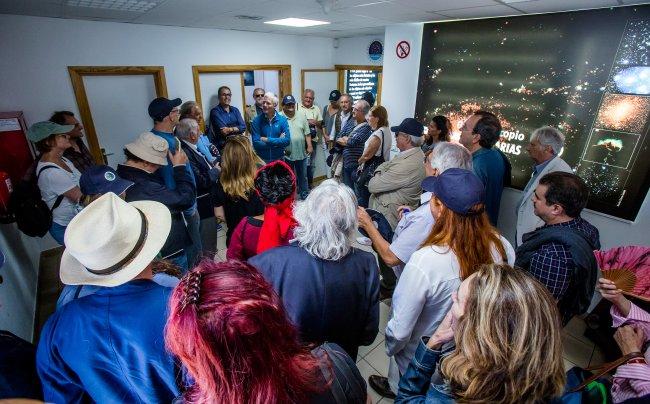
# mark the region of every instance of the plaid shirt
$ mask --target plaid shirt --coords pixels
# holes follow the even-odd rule
[[[68,149],[63,153],[63,157],[64,157],[71,161],[75,167],[79,172],[83,174],[86,169],[92,166],[97,165],[94,160],[88,149],[83,141],[79,138],[70,141],[76,141],[80,151],[78,152],[72,147]]]
[[[570,284],[572,274],[575,269],[575,265],[568,247],[561,243],[555,242],[551,242],[543,245],[532,255],[528,272],[545,285],[557,301],[562,298],[566,292]],[[575,229],[583,233],[591,240],[598,240],[599,236],[598,230],[592,225],[583,219],[579,217],[568,222],[545,226],[543,227],[566,227]]]

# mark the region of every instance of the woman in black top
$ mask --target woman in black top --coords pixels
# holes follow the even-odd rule
[[[254,188],[254,180],[256,171],[263,163],[253,150],[250,140],[244,136],[233,136],[228,138],[223,150],[221,166],[222,171],[218,183],[214,190],[214,208],[216,218],[227,223],[226,242],[228,246],[233,231],[242,218],[248,216],[256,216],[264,214],[264,207]]]

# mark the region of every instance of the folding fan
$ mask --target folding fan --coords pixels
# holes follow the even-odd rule
[[[627,246],[623,247],[617,247],[604,251],[594,251],[598,265],[602,272],[603,277],[612,281],[624,294],[638,298],[646,301],[650,301],[650,247],[640,246]]]

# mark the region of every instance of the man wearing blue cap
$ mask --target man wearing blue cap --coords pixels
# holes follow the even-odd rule
[[[287,118],[277,113],[276,108],[278,104],[278,98],[272,92],[267,92],[262,103],[263,114],[257,116],[252,122],[251,126],[253,146],[258,156],[268,163],[276,160],[283,159],[285,149],[290,143],[290,131]]]
[[[309,187],[307,177],[307,157],[312,154],[313,150],[312,141],[308,122],[302,111],[296,111],[296,99],[291,95],[286,95],[282,101],[282,108],[284,116],[287,118],[290,130],[290,143],[286,150],[286,154],[285,159],[287,163],[293,170],[296,177],[299,199],[305,199],[309,192]]]
[[[371,194],[369,207],[383,214],[394,229],[399,220],[397,211],[399,206],[406,205],[413,207],[418,207],[421,190],[420,185],[425,175],[423,164],[424,155],[419,146],[422,142],[423,125],[413,118],[407,118],[398,126],[390,127],[395,134],[396,144],[401,153],[389,161],[381,164],[375,171],[374,175],[368,183],[368,189]]]

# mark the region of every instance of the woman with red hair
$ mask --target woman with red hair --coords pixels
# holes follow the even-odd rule
[[[227,251],[227,259],[236,259],[244,261],[253,256],[269,249],[279,246],[288,244],[289,240],[293,238],[293,229],[296,224],[293,214],[293,208],[296,192],[296,177],[289,165],[280,160],[262,166],[256,173],[254,183],[256,192],[265,207],[264,214],[257,216],[246,216],[239,223],[233,232]]]
[[[246,263],[235,261],[216,263],[205,260],[186,275],[174,290],[170,304],[170,315],[167,323],[165,339],[167,348],[180,360],[192,381],[181,399],[185,403],[364,403],[367,397],[365,383],[353,361],[338,345],[327,343],[312,350],[298,342],[298,332],[289,320],[278,296],[259,272]]]

